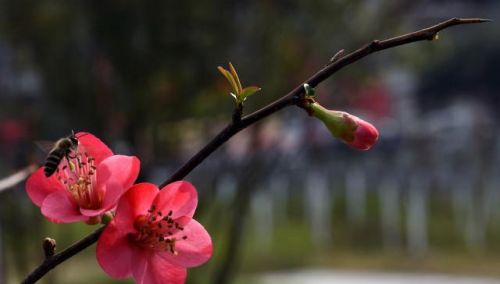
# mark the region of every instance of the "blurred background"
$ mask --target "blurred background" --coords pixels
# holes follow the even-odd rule
[[[207,265],[189,271],[188,283],[320,283],[318,277],[328,275],[325,283],[352,283],[343,278],[348,270],[356,277],[376,272],[401,276],[399,283],[416,275],[453,275],[454,283],[466,276],[475,284],[500,278],[500,138],[498,131],[500,44],[498,21],[500,2],[493,0],[469,1],[310,0],[280,1],[114,1],[0,0],[0,178],[5,178],[32,164],[41,164],[45,156],[35,145],[36,140],[55,140],[74,131],[90,131],[103,139],[116,153],[137,155],[142,163],[140,179],[161,183],[230,121],[234,103],[228,95],[229,85],[215,68],[230,61],[236,66],[244,85],[259,85],[263,90],[249,99],[244,110],[247,114],[282,96],[324,66],[340,48],[349,52],[374,39],[383,39],[422,28],[456,16],[490,18],[497,22],[454,27],[441,32],[438,42],[421,42],[376,53],[334,75],[318,88],[318,101],[328,108],[345,110],[372,122],[381,132],[380,142],[368,153],[353,150],[330,137],[323,125],[298,108],[288,108],[239,133],[187,177],[198,188],[200,199],[196,218],[207,227],[214,241],[215,255]],[[46,221],[27,197],[23,183],[0,191],[0,283],[17,283],[42,260],[41,240],[48,235],[56,239],[60,250],[97,228],[81,224],[54,225]],[[115,283],[97,266],[94,246],[56,268],[41,283]]]

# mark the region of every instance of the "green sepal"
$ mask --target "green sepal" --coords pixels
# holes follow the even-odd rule
[[[113,213],[108,211],[107,213],[106,211],[106,213],[102,215],[101,222],[103,224],[107,224],[112,221],[114,217]]]
[[[306,83],[306,84],[303,85],[305,91],[305,95],[309,97],[313,97],[315,94],[315,90],[310,85]]]
[[[343,140],[348,143],[354,141],[354,132],[358,126],[347,113],[341,111],[337,111],[329,110],[325,108],[317,103],[313,103],[308,105],[311,115],[317,118],[322,121],[332,135],[337,138]]]

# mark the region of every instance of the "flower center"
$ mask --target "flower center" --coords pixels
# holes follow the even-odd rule
[[[64,156],[56,172],[57,179],[62,183],[71,194],[74,200],[81,208],[90,209],[99,209],[103,198],[96,188],[97,172],[96,173],[95,159],[86,152],[74,152],[70,154],[68,161]]]
[[[175,248],[177,242],[188,239],[186,235],[179,237],[178,233],[184,230],[182,222],[180,218],[176,220],[172,219],[173,211],[171,210],[165,215],[160,211],[156,211],[154,205],[152,205],[147,214],[138,216],[134,222],[134,226],[137,231],[136,233],[129,236],[131,240],[140,246],[158,251],[167,251],[176,256],[178,253]]]

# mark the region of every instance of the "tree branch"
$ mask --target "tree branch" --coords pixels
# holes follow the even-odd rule
[[[344,56],[340,55],[318,72],[284,96],[255,112],[229,124],[203,148],[188,161],[176,171],[173,175],[160,185],[161,188],[170,183],[182,179],[187,175],[230,138],[240,131],[260,120],[288,106],[295,105],[301,107],[301,99],[304,93],[303,84],[308,83],[311,87],[315,87],[322,82],[344,67],[353,63],[372,53],[386,49],[414,42],[426,40],[433,40],[438,32],[449,27],[457,25],[478,23],[491,21],[487,19],[473,18],[453,18],[436,25],[414,32],[384,40],[375,40],[359,49]],[[56,266],[74,255],[88,247],[97,241],[104,227],[101,228],[59,253],[47,259],[31,273],[27,277],[22,284],[35,283],[49,271]]]
[[[31,174],[37,170],[38,166],[36,165],[30,165],[25,168],[7,177],[0,179],[0,193],[7,190],[12,188],[23,181]]]
[[[104,228],[103,226],[69,247],[59,253],[47,258],[34,270],[20,283],[25,284],[30,284],[34,283],[40,279],[48,272],[55,267],[66,260],[80,252],[84,249],[95,243],[98,239]]]
[[[301,97],[304,93],[303,84],[308,83],[311,87],[315,87],[320,83],[325,80],[344,67],[357,61],[372,53],[386,49],[418,41],[427,40],[433,40],[436,34],[440,31],[451,26],[465,24],[479,23],[491,21],[487,19],[473,18],[462,19],[460,18],[453,18],[446,21],[425,29],[381,41],[375,40],[359,49],[344,56],[337,53],[337,58],[333,60],[321,70],[287,94],[269,105],[243,118],[238,122],[234,122],[226,127],[201,150],[196,154],[186,163],[181,167],[168,179],[161,184],[160,188],[174,181],[182,179],[201,163],[207,157],[224,143],[231,137],[243,129],[277,111],[291,105],[296,105],[300,106],[301,101]]]

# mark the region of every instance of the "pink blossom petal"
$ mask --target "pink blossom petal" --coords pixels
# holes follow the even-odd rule
[[[178,181],[169,184],[162,189],[156,198],[153,203],[157,210],[161,210],[164,214],[168,214],[170,210],[173,212],[172,218],[175,219],[181,216],[193,217],[197,204],[198,200],[197,195],[197,191],[191,183],[184,181]]]
[[[34,204],[38,205],[40,208],[44,200],[50,194],[60,190],[65,190],[63,186],[57,179],[55,175],[53,175],[47,178],[44,173],[44,169],[45,168],[41,167],[33,173],[28,179],[26,183],[26,190],[28,195]]]
[[[187,269],[173,264],[162,258],[156,255],[152,254],[147,256],[147,262],[145,266],[143,260],[140,261],[142,265],[138,265],[137,269],[134,269],[133,275],[136,283],[141,284],[180,284],[184,283],[187,275]]]
[[[212,241],[208,233],[202,225],[195,220],[191,220],[188,224],[184,226],[184,230],[178,232],[175,236],[177,239],[175,246],[175,250],[179,253],[177,255],[167,252],[158,253],[159,256],[172,263],[184,267],[191,267],[198,266],[206,262],[212,256],[213,250]],[[187,236],[187,239],[183,240],[183,236]]]
[[[106,211],[110,210],[117,205],[118,201],[120,198],[130,187],[125,188],[121,185],[117,183],[113,180],[111,180],[106,183],[105,187],[106,187],[103,201],[102,202],[102,208],[105,212]]]
[[[126,278],[132,274],[132,265],[135,265],[134,249],[127,238],[126,231],[125,233],[118,228],[112,220],[104,230],[99,238],[97,245],[96,252],[97,261],[104,271],[111,276],[117,278]]]
[[[97,182],[95,188],[103,198],[100,208],[94,209],[88,209],[82,208],[81,213],[87,216],[97,216],[115,207],[120,197],[130,188],[137,177],[139,172],[140,164],[139,160],[136,157],[119,155],[114,155],[107,158],[99,164],[96,171],[97,173]]]
[[[140,253],[136,254],[132,268],[132,275],[135,280],[136,284],[148,283],[144,281],[146,277],[149,272],[148,269],[149,268],[148,259],[153,255],[148,251],[141,251]]]
[[[100,163],[97,167],[97,186],[103,185],[109,180],[113,180],[113,182],[118,182],[122,187],[124,192],[128,190],[133,184],[137,177],[139,173],[140,167],[140,161],[136,157],[132,156],[116,155],[107,158]]]
[[[57,191],[47,196],[43,202],[41,207],[43,215],[48,218],[52,221],[58,223],[67,223],[86,220],[89,218],[81,214],[78,209],[78,205],[71,200],[71,198],[67,192],[63,191]]]
[[[88,217],[92,217],[99,216],[108,211],[103,208],[95,209],[89,209],[81,208],[80,206],[79,210],[81,214]]]
[[[123,227],[127,230],[134,231],[133,224],[137,216],[141,215],[145,215],[150,208],[152,202],[155,198],[159,191],[155,184],[148,183],[140,183],[131,187],[123,196],[119,201],[117,207],[115,221],[117,224],[117,226]]]
[[[80,212],[84,215],[89,217],[98,216],[116,207],[119,198],[123,195],[124,191],[122,186],[117,183],[112,181],[108,181],[104,186],[100,186],[106,189],[99,188],[96,190],[102,191],[104,195],[104,199],[100,207],[96,209],[92,209],[80,208]]]
[[[351,146],[360,150],[368,150],[377,142],[379,135],[378,130],[371,124],[357,117],[352,116],[354,120],[358,126],[354,134],[354,140],[350,144]]]
[[[79,132],[75,134],[79,141],[79,148],[81,148],[78,152],[87,152],[90,156],[94,157],[97,165],[106,158],[112,156],[113,152],[98,138],[91,134],[86,132]]]

